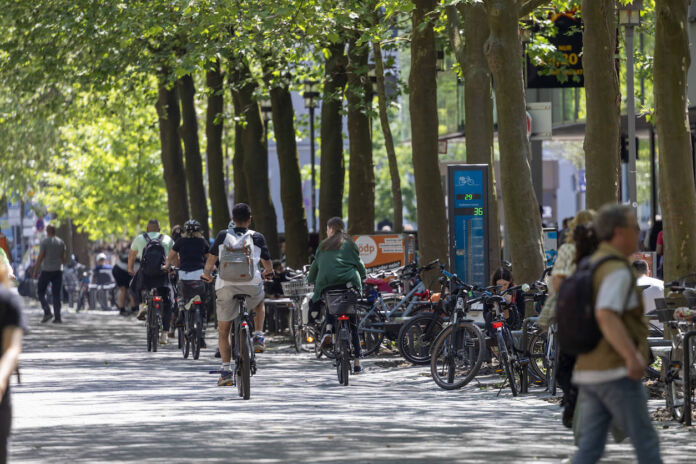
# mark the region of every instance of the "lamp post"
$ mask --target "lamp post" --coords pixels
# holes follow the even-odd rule
[[[633,0],[631,4],[619,5],[618,9],[619,17],[619,22],[625,29],[626,53],[626,87],[627,101],[628,145],[628,194],[629,202],[634,208],[637,207],[636,158],[635,115],[634,72],[634,28],[640,25],[640,14],[642,7],[642,0]]]
[[[311,172],[311,202],[312,232],[317,233],[316,222],[316,201],[315,166],[315,148],[314,125],[314,112],[317,105],[316,101],[320,95],[318,91],[318,81],[306,80],[304,83],[304,90],[303,97],[305,100],[305,107],[309,110],[310,120],[310,140]]]

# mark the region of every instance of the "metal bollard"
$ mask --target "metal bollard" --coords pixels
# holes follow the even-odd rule
[[[683,367],[684,375],[684,411],[683,416],[685,425],[689,426],[692,425],[692,416],[691,412],[692,408],[691,399],[691,377],[690,366],[691,362],[690,355],[690,342],[692,338],[696,336],[696,330],[693,330],[686,333],[683,338],[684,355],[683,353],[684,361]]]

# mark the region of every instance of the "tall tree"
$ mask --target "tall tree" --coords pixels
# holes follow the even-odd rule
[[[247,188],[247,194],[257,230],[265,235],[270,253],[274,257],[280,256],[277,227],[277,219],[270,192],[268,177],[268,153],[264,138],[264,126],[255,94],[258,85],[252,77],[248,64],[241,59],[236,59],[234,74],[235,111],[243,120],[243,125],[241,129],[241,146],[243,154],[243,170]]]
[[[657,0],[656,5],[656,28],[653,72],[656,125],[658,135],[660,175],[660,198],[664,227],[664,279],[671,281],[696,272],[696,241],[692,236],[696,230],[696,192],[693,175],[692,145],[687,108],[687,76],[690,60],[687,14],[688,0]]]
[[[324,64],[324,81],[321,111],[321,120],[320,135],[321,139],[319,216],[319,229],[321,236],[325,236],[325,226],[330,217],[343,217],[344,180],[345,174],[343,143],[343,106],[344,90],[347,82],[346,69],[347,65],[346,44],[342,42],[332,44],[326,48],[327,54]]]
[[[346,91],[350,162],[349,167],[349,174],[348,229],[350,234],[365,234],[374,232],[374,209],[375,191],[374,168],[372,149],[370,111],[371,113],[372,92],[371,83],[368,77],[368,61],[369,49],[365,43],[360,43],[355,39],[350,41],[348,50],[347,87]]]
[[[412,142],[412,150],[418,214],[418,238],[421,261],[425,263],[437,258],[444,264],[448,263],[447,221],[438,158],[437,74],[435,36],[433,26],[433,12],[438,2],[434,0],[413,0],[415,7],[412,12],[411,69],[409,80],[410,92],[409,96]]]
[[[518,28],[521,1],[517,0],[486,0],[490,34],[485,47],[485,52],[495,85],[498,120],[498,135],[500,154],[501,181],[507,238],[505,246],[509,248],[516,279],[521,282],[532,282],[539,278],[544,268],[544,257],[541,232],[542,228],[538,202],[534,192],[529,162],[530,148],[526,130],[526,107],[522,69],[521,45]]]
[[[167,200],[169,212],[169,221],[171,225],[177,224],[181,225],[189,218],[188,197],[181,142],[179,133],[180,117],[178,92],[176,87],[170,83],[168,77],[169,73],[165,71],[160,74],[158,97],[156,104],[156,108],[159,120],[159,126],[163,172],[167,193]]]
[[[270,76],[271,70],[267,69],[267,82],[270,87],[270,95],[272,111],[273,131],[275,137],[280,171],[281,191],[281,200],[283,204],[283,216],[285,224],[286,254],[286,259],[288,266],[298,269],[308,262],[308,252],[309,234],[303,199],[301,175],[296,140],[296,134],[294,121],[295,117],[289,85],[290,76],[286,75],[274,82]]]
[[[182,140],[184,144],[185,164],[190,210],[192,217],[200,222],[204,235],[209,236],[209,225],[208,220],[207,197],[203,180],[203,170],[198,131],[198,124],[195,105],[195,88],[192,75],[188,74],[181,77],[177,82],[181,102],[182,124],[180,130]]]
[[[489,35],[489,30],[485,8],[482,3],[466,3],[447,7],[448,33],[450,41],[461,70],[464,82],[465,106],[465,136],[467,164],[488,164],[489,178],[488,189],[489,269],[498,269],[501,263],[500,242],[500,227],[493,144],[494,129],[493,118],[493,98],[490,72],[484,51],[484,47]],[[463,25],[464,37],[459,33]]]
[[[586,100],[586,127],[584,145],[587,187],[586,202],[588,208],[597,209],[606,203],[617,201],[619,189],[620,139],[620,94],[618,74],[615,64],[617,25],[615,9],[616,0],[582,0],[582,13],[584,26],[583,37],[583,66]]]
[[[206,84],[208,88],[208,93],[206,113],[206,146],[209,195],[211,206],[213,231],[217,232],[227,227],[230,220],[230,216],[225,185],[225,169],[222,142],[224,101],[223,90],[223,77],[220,67],[220,63],[216,60],[206,71]]]
[[[384,62],[381,47],[379,41],[373,41],[373,54],[375,65],[376,86],[378,101],[378,107],[381,126],[385,141],[385,146],[387,154],[391,183],[391,187],[393,206],[393,228],[394,232],[403,232],[403,204],[401,188],[401,181],[398,166],[393,137],[389,123],[387,94],[386,91]]]

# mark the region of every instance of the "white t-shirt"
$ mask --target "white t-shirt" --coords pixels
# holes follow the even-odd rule
[[[614,311],[620,315],[628,308],[635,308],[639,305],[638,295],[635,289],[632,285],[632,275],[628,268],[617,269],[606,276],[599,289],[595,303],[595,310],[606,309]],[[572,382],[579,385],[586,384],[594,384],[607,382],[617,380],[627,376],[627,367],[619,367],[619,368],[604,370],[584,370],[580,371],[576,370],[573,373]]]

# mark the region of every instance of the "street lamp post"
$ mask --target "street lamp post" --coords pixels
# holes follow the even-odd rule
[[[316,193],[315,170],[315,147],[314,124],[314,112],[317,105],[316,101],[320,95],[318,91],[318,82],[310,80],[306,80],[304,83],[304,90],[303,97],[305,100],[305,107],[309,110],[310,122],[310,140],[311,172],[311,204],[312,232],[317,233],[316,220]]]
[[[626,54],[626,78],[628,141],[628,196],[630,204],[635,208],[637,205],[637,186],[636,177],[637,173],[636,162],[635,114],[634,70],[634,28],[640,25],[640,14],[642,7],[642,0],[633,0],[632,3],[623,5],[619,4],[619,23],[625,28]]]

